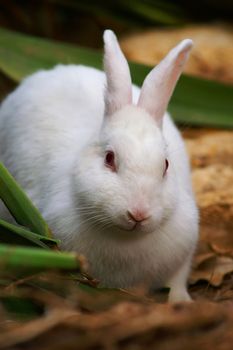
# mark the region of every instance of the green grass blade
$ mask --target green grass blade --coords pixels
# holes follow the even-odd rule
[[[3,275],[10,271],[20,272],[23,271],[27,271],[34,272],[53,269],[69,270],[80,272],[85,268],[85,264],[83,258],[78,256],[74,253],[60,252],[55,252],[50,250],[46,250],[37,248],[22,247],[14,246],[10,245],[0,244],[0,275]]]
[[[152,3],[144,1],[130,1],[128,0],[127,2],[123,2],[124,9],[128,11],[130,15],[136,14],[143,20],[149,23],[159,23],[167,25],[172,25],[183,24],[185,21],[180,14],[178,16],[178,12],[174,13],[174,8],[172,12],[171,10],[170,12],[169,7],[163,6],[166,5],[162,2],[158,2],[154,1],[154,3]]]
[[[22,80],[25,76],[34,72],[39,69],[46,68],[50,68],[59,63],[69,64],[76,63],[84,64],[98,68],[102,68],[102,55],[94,50],[76,47],[72,45],[34,37],[0,28],[0,70],[16,82]]]
[[[134,26],[140,26],[158,23],[169,25],[177,25],[185,22],[185,17],[181,6],[177,4],[162,1],[152,0],[154,1],[143,0],[145,1],[137,0],[119,0],[116,2],[105,0],[99,0],[97,3],[95,0],[85,1],[66,0],[65,3],[66,8],[73,9],[75,12],[80,10],[101,18],[106,17],[111,18],[119,22],[123,22],[127,27]],[[53,0],[59,4],[61,0]]]
[[[19,224],[23,226],[28,227],[31,231],[43,236],[47,237],[51,236],[48,226],[42,217],[40,213],[37,208],[33,205],[27,196],[1,162],[0,165],[0,197],[7,207],[17,222]]]
[[[46,249],[53,248],[57,248],[58,240],[48,238],[44,236],[39,235],[27,230],[23,227],[14,225],[0,219],[0,243],[27,246],[35,246],[40,247]]]
[[[90,49],[86,49],[62,43],[32,37],[9,31],[0,28],[0,70],[13,80],[18,82],[25,76],[41,68],[49,68],[58,63],[72,63],[89,65],[98,68],[102,68],[102,54]],[[175,121],[191,125],[201,125],[233,128],[233,86],[222,84],[215,82],[183,75],[178,84],[170,103],[169,108]],[[140,85],[151,68],[140,64],[130,63],[134,83]]]

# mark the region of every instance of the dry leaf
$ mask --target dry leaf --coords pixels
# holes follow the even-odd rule
[[[51,314],[46,316],[37,323],[32,321],[18,328],[18,332],[13,332],[14,337],[10,337],[10,333],[0,334],[0,344],[5,347],[12,346],[38,350],[92,349],[96,348],[115,349],[157,349],[161,350],[174,349],[205,350],[209,349],[230,350],[233,342],[233,304],[216,304],[208,302],[184,304],[144,305],[137,303],[122,303],[103,312],[92,314],[82,314],[82,318],[77,314],[64,314],[64,310],[56,310]],[[35,326],[39,326],[39,322],[43,332],[35,331]]]
[[[229,257],[225,257],[215,256],[216,257],[211,257],[203,262],[204,263],[200,264],[198,268],[194,270],[193,271],[190,277],[190,283],[195,283],[201,280],[209,281],[210,285],[217,287],[220,286],[223,281],[224,277],[228,274],[233,272],[233,259]]]
[[[212,251],[208,243],[207,243],[203,241],[199,241],[195,256],[194,255],[193,263],[193,267],[196,269],[204,262],[209,259],[213,257],[215,257],[216,254]]]
[[[204,129],[200,130],[196,129],[185,133],[187,147],[190,155],[193,168],[192,176],[194,189],[198,205],[200,209],[200,239],[208,244],[216,253],[233,257],[233,174],[233,131],[214,131]]]

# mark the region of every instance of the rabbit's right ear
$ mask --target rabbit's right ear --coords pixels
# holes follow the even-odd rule
[[[167,56],[149,73],[144,82],[142,87],[141,92],[138,103],[138,106],[143,108],[149,112],[156,120],[161,127],[162,123],[162,119],[176,84],[182,72],[185,63],[189,57],[189,53],[192,47],[193,43],[191,39],[185,39],[169,52]]]
[[[129,67],[126,59],[120,48],[119,44],[115,35],[111,30],[105,30],[103,38],[104,40],[104,49],[105,53],[104,58],[104,65],[107,81],[107,87],[105,93],[105,115],[112,115],[112,114],[126,105],[132,103],[132,85]]]

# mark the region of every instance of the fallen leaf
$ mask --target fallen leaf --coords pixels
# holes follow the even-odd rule
[[[200,240],[206,242],[215,253],[233,257],[233,186],[233,131],[209,130],[203,130],[195,130],[184,132],[186,139],[186,144],[190,156],[193,169],[192,175],[193,185],[197,201],[200,211]],[[203,257],[204,259],[209,256]]]
[[[198,247],[197,248],[196,253],[193,260],[193,267],[196,269],[204,262],[209,259],[213,257],[215,257],[216,254],[212,251],[208,243],[204,241],[200,240],[198,243]]]
[[[97,348],[118,349],[158,349],[162,350],[171,349],[183,349],[196,350],[219,349],[230,350],[233,339],[232,329],[233,325],[233,303],[218,304],[207,302],[168,304],[143,305],[139,303],[129,303],[124,302],[103,312],[88,314],[68,313],[63,310],[55,310],[37,322],[32,321],[28,324],[19,326],[17,330],[12,332],[13,337],[8,333],[0,334],[0,345],[5,346],[19,346],[37,350],[42,349],[47,350],[52,349],[61,350],[68,349],[72,350],[79,349],[85,350]],[[229,346],[222,347],[223,342]],[[41,331],[36,328],[39,324]]]
[[[217,254],[222,255],[233,257],[233,236],[232,232],[233,232],[232,224],[228,225],[224,221],[219,223],[218,225],[214,225],[216,220],[214,219],[213,218],[212,224],[206,224],[201,226],[201,237],[202,241],[206,242],[212,250],[213,251]]]
[[[209,281],[210,285],[217,287],[220,286],[223,281],[224,277],[228,274],[233,272],[233,259],[229,257],[219,256],[214,256],[206,260],[201,264],[200,264],[198,268],[192,271],[192,273],[190,277],[190,283],[194,284],[201,280]]]

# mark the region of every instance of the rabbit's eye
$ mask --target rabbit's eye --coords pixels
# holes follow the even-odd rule
[[[116,171],[115,159],[115,155],[113,151],[107,151],[105,155],[105,166],[109,168],[113,171]]]
[[[167,170],[169,166],[169,162],[166,158],[165,161],[165,169],[164,167],[163,178],[166,174]]]

